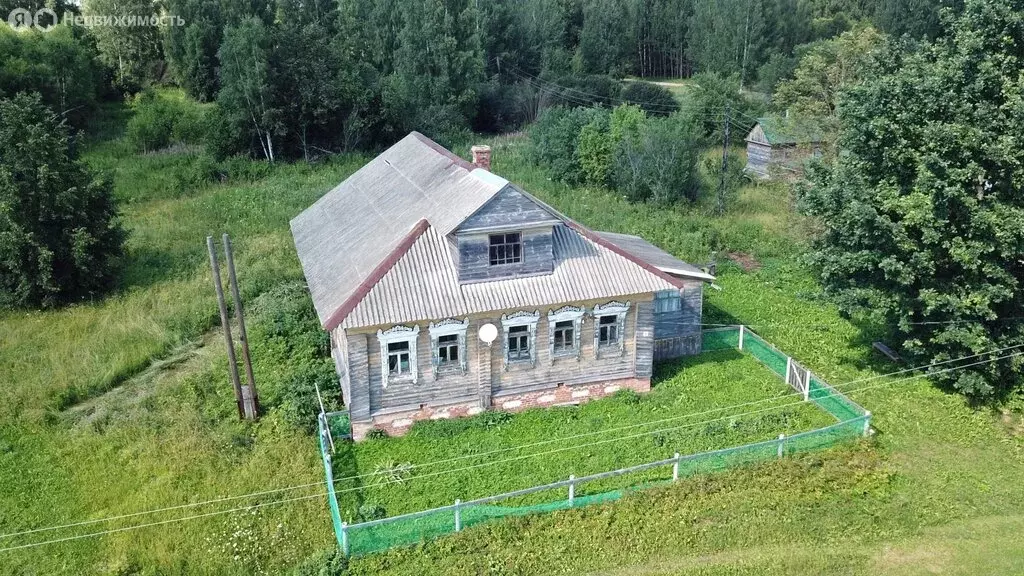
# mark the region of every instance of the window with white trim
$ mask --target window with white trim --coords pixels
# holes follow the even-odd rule
[[[504,364],[506,369],[512,364],[524,364],[535,365],[536,359],[536,328],[540,315],[539,311],[533,313],[521,311],[502,316],[502,325],[504,333]]]
[[[419,332],[419,326],[394,326],[386,331],[378,330],[377,335],[380,344],[382,385],[385,389],[390,382],[405,381],[417,382],[418,375],[416,353],[416,342]]]
[[[611,353],[620,355],[624,352],[625,336],[625,323],[626,315],[631,305],[628,301],[624,303],[616,301],[601,305],[596,305],[592,311],[595,322],[594,339],[594,348],[595,358]]]
[[[466,350],[466,336],[469,322],[468,318],[463,320],[449,319],[430,324],[428,328],[431,340],[432,356],[432,372],[435,378],[441,373],[456,371],[466,372],[467,365]]]
[[[551,310],[548,314],[549,356],[552,363],[555,358],[566,357],[572,357],[579,358],[580,346],[580,338],[582,330],[582,321],[584,313],[584,308],[577,306],[566,305],[556,310]]]

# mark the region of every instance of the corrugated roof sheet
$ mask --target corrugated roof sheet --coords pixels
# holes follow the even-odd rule
[[[669,253],[637,236],[607,232],[595,232],[601,237],[636,257],[664,272],[678,276],[710,281],[715,280],[714,276],[710,275],[696,267],[673,256]]]
[[[474,166],[452,154],[418,133],[412,133],[371,161],[291,221],[291,227],[296,247],[319,319],[325,326],[333,314],[358,293],[378,266],[387,259],[423,218],[436,230],[446,235],[500,190],[500,183],[471,175]]]
[[[457,317],[494,310],[538,308],[549,305],[630,295],[676,288],[672,283],[608,248],[591,241],[565,224],[554,226],[553,248],[555,259],[554,273],[547,275],[464,284],[459,284],[456,264],[442,229],[431,226],[414,242],[410,248],[363,298],[341,324],[347,328]]]

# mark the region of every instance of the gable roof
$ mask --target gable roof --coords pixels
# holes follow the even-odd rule
[[[353,174],[291,221],[293,237],[320,322],[327,329],[385,324],[465,315],[469,313],[639,294],[682,286],[679,279],[630,251],[582,226],[506,180],[465,161],[414,131]],[[525,224],[553,226],[554,273],[548,275],[461,284],[447,237],[451,232],[517,226]]]
[[[605,232],[595,232],[596,234],[627,252],[662,271],[675,276],[707,281],[714,281],[715,277],[690,264],[678,259],[667,252],[648,242],[639,236]]]
[[[475,167],[415,131],[404,138],[361,168],[292,220],[290,224],[296,247],[319,319],[325,327],[342,308],[352,306],[351,298],[359,299],[372,284],[373,276],[382,274],[379,265],[398,256],[396,252],[422,219],[446,235],[496,194],[500,187],[497,183],[473,176]]]
[[[679,288],[675,281],[657,275],[609,248],[591,241],[569,225],[559,223],[553,229],[554,270],[551,274],[462,284],[458,281],[458,267],[443,235],[435,228],[429,227],[354,308],[341,324],[343,328],[362,327],[455,317],[504,309],[539,309],[568,302],[579,302],[610,297],[627,297],[631,295]]]
[[[758,118],[757,123],[748,135],[745,141],[771,145],[789,145],[819,143],[824,139],[818,126],[811,122],[801,123],[782,118],[770,117]]]

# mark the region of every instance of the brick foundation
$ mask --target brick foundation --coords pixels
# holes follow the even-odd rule
[[[493,397],[493,409],[508,412],[517,412],[532,408],[581,403],[613,394],[621,389],[629,389],[642,393],[650,391],[650,379],[628,378],[603,382],[570,386],[559,385],[558,387],[528,393],[499,395]],[[376,428],[385,430],[389,436],[400,436],[406,433],[414,422],[423,420],[456,418],[475,415],[483,411],[477,402],[444,406],[423,405],[420,409],[374,416],[370,422],[352,422],[352,430],[354,441],[362,440],[370,430]]]

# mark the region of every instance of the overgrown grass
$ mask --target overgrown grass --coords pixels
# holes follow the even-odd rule
[[[312,552],[333,545],[315,439],[273,414],[254,424],[237,422],[219,335],[204,335],[216,319],[204,244],[205,235],[233,234],[244,297],[253,304],[253,345],[261,346],[257,382],[280,382],[290,354],[259,327],[257,297],[301,279],[286,221],[365,161],[351,156],[316,166],[277,166],[254,179],[181,188],[176,174],[190,167],[190,151],[133,155],[121,139],[124,114],[114,107],[98,134],[90,136],[88,162],[112,171],[132,235],[123,290],[105,301],[45,312],[5,312],[0,319],[0,533],[304,484],[304,489],[0,541],[5,546],[301,496],[308,500],[0,554],[0,573],[231,574],[280,573]],[[357,559],[351,569],[356,574],[573,573],[640,574],[913,574],[928,570],[967,573],[1021,573],[1022,553],[1018,536],[1024,511],[1024,446],[1019,415],[975,410],[918,379],[850,393],[875,414],[876,439],[862,445],[705,477],[631,496],[615,504],[485,524],[423,546]],[[714,250],[720,254],[719,291],[707,289],[706,322],[743,321],[836,385],[894,369],[873,355],[869,344],[877,332],[844,321],[798,262],[805,224],[791,214],[789,191],[779,186],[750,186],[725,217],[713,217],[706,206],[662,208],[629,204],[606,190],[574,189],[552,182],[526,160],[521,139],[495,139],[494,169],[579,221],[598,229],[642,234],[683,258],[702,264]],[[703,403],[758,391],[740,372],[761,370],[748,359],[727,359],[718,365],[687,364],[637,405],[615,400],[574,409],[523,414],[486,432],[470,429],[480,422],[428,425],[410,437],[356,446],[348,474],[370,473],[380,460],[421,461],[423,454],[457,453],[442,434],[444,426],[466,426],[459,435],[499,445],[531,436],[540,425],[559,433],[600,429],[611,422],[688,411]],[[410,482],[397,488],[370,487],[370,497],[391,510],[489,489],[496,478],[454,476],[439,483],[437,495]],[[568,471],[553,458],[546,467],[518,467],[496,488]],[[632,452],[609,456],[596,448],[571,465],[596,466],[645,455]],[[747,252],[763,266],[752,273],[722,264],[727,252]],[[747,382],[752,390],[723,389],[730,381]],[[698,434],[671,442],[712,442]],[[635,450],[665,451],[651,440]],[[715,367],[737,376],[725,380]]]

